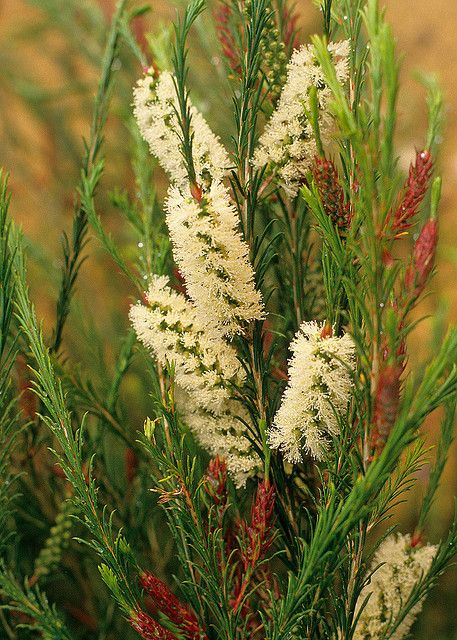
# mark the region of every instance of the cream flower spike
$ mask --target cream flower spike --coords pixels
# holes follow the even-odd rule
[[[203,194],[200,202],[190,196],[186,197],[176,188],[171,188],[165,206],[167,213],[167,222],[172,242],[174,258],[186,282],[187,291],[194,302],[199,320],[211,330],[229,336],[242,331],[244,325],[263,316],[263,307],[260,293],[255,287],[253,269],[248,257],[248,247],[238,231],[238,217],[227,190],[222,183],[214,182],[207,193]]]
[[[234,483],[238,488],[245,486],[247,479],[257,474],[261,468],[261,463],[260,459],[246,436],[246,426],[236,417],[241,415],[245,420],[249,419],[247,415],[243,415],[243,409],[241,405],[232,400],[228,402],[216,412],[205,411],[194,405],[192,395],[182,402],[178,402],[178,409],[182,408],[181,412],[184,420],[194,434],[199,444],[213,456],[219,455],[225,459],[228,471]]]
[[[277,106],[265,128],[254,156],[254,165],[259,168],[266,166],[268,172],[275,172],[287,194],[292,198],[296,195],[318,151],[314,129],[307,116],[310,111],[310,88],[316,86],[317,94],[320,137],[323,145],[329,144],[333,121],[328,108],[332,95],[330,88],[326,84],[323,72],[316,60],[314,45],[308,45],[294,51],[288,66],[287,78]],[[348,78],[348,65],[349,43],[345,41],[328,44],[328,49],[333,58],[337,77],[342,85]]]
[[[236,417],[244,412],[242,406],[231,399],[231,384],[241,385],[244,377],[235,349],[220,336],[209,335],[197,315],[195,306],[181,294],[174,291],[168,286],[166,276],[154,276],[145,297],[147,305],[139,303],[131,307],[130,319],[140,341],[151,350],[158,362],[163,365],[174,361],[177,390],[177,402],[181,415],[201,445],[212,455],[220,455],[226,459],[228,469],[236,485],[243,486],[248,478],[258,471],[260,462],[245,434],[245,425]]]
[[[412,547],[410,535],[391,534],[382,542],[374,556],[371,568],[373,574],[369,582],[360,593],[358,600],[358,611],[369,594],[368,602],[361,612],[353,638],[357,640],[380,640],[387,637],[391,640],[401,640],[407,636],[415,619],[422,609],[422,601],[418,602],[409,612],[392,634],[388,634],[389,625],[398,615],[402,607],[407,601],[417,583],[423,575],[427,573],[437,552],[437,547],[432,545]]]
[[[168,173],[170,182],[185,193],[189,193],[189,181],[186,167],[181,151],[180,136],[181,132],[176,111],[178,105],[173,76],[170,72],[165,71],[156,76],[151,67],[138,82],[134,90],[134,113],[142,136],[149,145],[151,152],[158,160],[163,169]],[[194,106],[190,105],[191,119],[191,133],[193,137],[193,160],[198,185],[205,189],[214,181],[222,180],[230,166],[228,154],[217,136],[213,133],[202,115]]]
[[[314,322],[303,322],[290,348],[293,354],[289,363],[289,382],[269,433],[269,446],[282,452],[288,462],[297,463],[302,461],[302,449],[317,459],[322,459],[328,444],[328,436],[335,436],[339,433],[338,415],[347,409],[353,384],[350,371],[355,368],[355,345],[349,333],[339,337],[329,335],[324,329],[325,325]]]
[[[167,278],[163,276],[154,276],[146,296],[147,306],[140,303],[130,308],[130,319],[140,341],[151,350],[159,363],[163,365],[172,360],[175,364],[176,383],[197,397],[199,406],[216,411],[226,403],[231,396],[230,383],[240,384],[244,377],[235,349],[221,338],[213,339],[208,335],[198,318],[195,308],[183,295],[172,290],[167,284]]]

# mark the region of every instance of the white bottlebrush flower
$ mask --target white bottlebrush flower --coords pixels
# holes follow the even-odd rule
[[[212,184],[208,192],[204,193],[200,202],[190,196],[186,197],[176,188],[171,188],[165,205],[174,258],[185,280],[188,293],[194,302],[200,319],[209,329],[213,328],[227,335],[232,335],[242,330],[244,324],[261,318],[263,310],[260,293],[255,287],[253,269],[248,257],[248,247],[238,230],[238,218],[236,210],[230,200],[228,191],[221,182]]]
[[[287,461],[294,463],[302,461],[302,449],[318,459],[322,459],[328,443],[328,435],[338,435],[339,429],[338,418],[347,408],[353,383],[351,375],[355,362],[355,345],[350,335],[346,334],[341,337],[327,336],[323,326],[313,322],[303,322],[290,348],[293,354],[289,363],[289,382],[269,433],[269,444],[271,448],[282,451]]]
[[[392,634],[386,634],[408,599],[414,587],[423,575],[427,573],[437,552],[437,546],[428,545],[421,547],[412,547],[410,535],[391,534],[383,541],[375,554],[371,569],[374,573],[371,578],[370,583],[365,586],[359,597],[360,608],[367,596],[371,594],[367,603],[361,612],[354,635],[354,640],[375,640],[388,637],[392,640],[402,640],[409,632],[414,621],[422,607],[422,602],[417,603],[409,612]]]
[[[182,295],[172,290],[167,284],[167,278],[155,276],[152,281],[146,296],[147,305],[139,304],[132,306],[130,312],[130,319],[140,341],[153,352],[158,362],[163,365],[170,361],[174,361],[176,381],[181,387],[193,393],[198,399],[199,406],[217,411],[230,397],[230,382],[239,384],[244,377],[234,348],[220,337],[215,339],[208,335],[198,318],[194,305]]]
[[[212,455],[219,455],[225,458],[229,472],[237,486],[242,486],[259,468],[259,459],[245,435],[245,425],[237,418],[244,410],[232,398],[231,384],[241,385],[245,378],[234,348],[220,335],[208,334],[197,313],[194,305],[181,294],[174,291],[168,286],[166,276],[154,276],[145,297],[147,305],[139,303],[131,307],[130,319],[140,341],[151,351],[160,364],[174,363],[178,407],[183,418],[202,447]]]
[[[261,464],[258,455],[254,452],[251,444],[246,435],[246,427],[237,417],[241,415],[245,420],[249,417],[243,414],[243,407],[233,400],[228,402],[216,412],[207,410],[202,410],[193,403],[192,395],[183,401],[178,403],[183,419],[195,436],[200,445],[213,456],[218,455],[226,460],[228,471],[237,487],[244,486],[248,478],[253,476],[259,471]]]
[[[156,156],[163,169],[168,173],[171,182],[185,192],[189,192],[189,182],[187,170],[181,151],[180,139],[182,135],[176,111],[179,107],[172,73],[164,71],[155,77],[153,69],[149,69],[143,78],[139,80],[134,90],[134,114],[143,137],[149,145],[152,154]],[[202,115],[194,106],[190,105],[191,123],[191,134],[193,138],[193,160],[197,182],[201,187],[206,188],[214,181],[222,180],[230,165],[228,154],[217,136],[213,133]]]
[[[267,171],[275,172],[289,196],[294,198],[318,151],[314,130],[308,115],[310,111],[310,88],[315,87],[317,91],[318,113],[320,135],[323,145],[328,144],[332,128],[332,118],[328,108],[333,94],[326,83],[322,69],[317,61],[313,44],[294,51],[288,66],[287,78],[278,103],[259,141],[259,146],[254,155],[254,163],[259,169],[267,165]],[[328,49],[333,58],[338,80],[343,84],[348,79],[348,61],[349,45],[347,41],[328,44]]]

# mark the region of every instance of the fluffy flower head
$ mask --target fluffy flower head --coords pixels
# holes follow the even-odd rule
[[[243,383],[244,377],[235,349],[219,334],[208,333],[194,305],[181,294],[174,291],[168,286],[166,277],[154,276],[145,297],[147,305],[139,303],[131,307],[130,319],[140,341],[152,352],[159,363],[165,366],[169,361],[174,361],[177,390],[176,402],[181,415],[201,445],[212,455],[219,455],[226,460],[228,470],[237,486],[244,485],[247,478],[255,473],[259,466],[259,460],[245,434],[245,426],[238,416],[243,413],[242,407],[232,399],[232,384],[239,385]]]
[[[215,410],[226,402],[230,396],[229,384],[233,382],[239,384],[243,377],[234,348],[222,339],[213,339],[207,335],[204,325],[200,322],[194,306],[182,295],[172,290],[167,284],[167,278],[155,276],[146,295],[147,305],[139,304],[132,306],[130,312],[130,319],[141,342],[152,351],[160,364],[164,365],[169,361],[173,361],[175,365],[176,382],[183,388],[198,396],[199,405]]]
[[[238,487],[244,486],[248,478],[256,474],[261,466],[261,462],[246,435],[246,429],[239,417],[249,420],[248,416],[244,414],[242,406],[233,400],[227,402],[216,411],[204,410],[194,403],[192,395],[178,399],[178,407],[181,411],[184,420],[191,430],[202,447],[213,456],[219,455],[226,462],[228,471],[234,483]]]
[[[303,322],[290,348],[293,354],[289,364],[289,383],[269,434],[269,444],[271,448],[281,450],[289,462],[296,463],[302,461],[302,449],[321,460],[327,446],[327,436],[337,435],[339,430],[338,418],[347,408],[353,384],[350,371],[354,369],[355,359],[355,345],[350,335],[346,334],[341,337],[328,336],[323,325],[313,322]]]
[[[166,203],[167,221],[173,246],[174,258],[185,279],[188,293],[194,302],[201,322],[211,328],[228,336],[241,331],[243,324],[262,317],[263,310],[260,293],[256,289],[254,283],[254,273],[248,257],[248,247],[238,231],[238,217],[227,190],[222,183],[213,183],[208,191],[199,202],[190,196],[186,197],[176,188],[172,188]]]
[[[260,168],[266,166],[268,171],[276,172],[278,177],[289,196],[295,196],[318,151],[314,130],[308,115],[311,109],[310,91],[313,86],[317,90],[318,115],[320,136],[323,144],[329,144],[332,125],[332,119],[328,109],[332,94],[327,84],[321,67],[317,62],[313,45],[308,45],[294,51],[288,66],[287,80],[282,92],[276,109],[273,113],[259,141],[259,146],[254,157],[254,164]],[[328,44],[328,49],[334,61],[337,78],[343,84],[348,78],[348,61],[349,46],[347,41]]]
[[[392,640],[400,640],[408,634],[413,623],[422,607],[422,602],[417,603],[404,618],[393,634],[386,633],[398,614],[407,601],[415,585],[420,579],[423,574],[427,573],[436,554],[438,547],[431,545],[420,547],[413,547],[411,543],[411,536],[391,534],[382,542],[374,557],[371,571],[376,570],[372,576],[369,584],[365,586],[360,595],[358,601],[361,606],[367,596],[371,593],[369,600],[360,615],[354,636],[354,640],[375,640],[388,637]]]
[[[181,131],[177,115],[178,103],[173,75],[165,70],[156,77],[152,68],[138,82],[134,90],[134,114],[143,137],[149,145],[151,152],[158,160],[163,169],[167,172],[172,183],[188,193],[189,185],[187,170],[181,151]],[[193,159],[197,183],[205,188],[213,181],[221,180],[231,165],[226,151],[219,139],[211,130],[201,113],[192,105],[190,105],[191,123],[191,133],[193,137]]]

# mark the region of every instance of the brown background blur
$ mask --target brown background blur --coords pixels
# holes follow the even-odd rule
[[[42,13],[32,5],[46,4],[46,0],[0,0],[0,35],[2,42],[0,64],[0,90],[4,93],[1,106],[0,129],[2,140],[0,159],[12,173],[15,195],[14,210],[26,229],[40,238],[39,228],[58,235],[66,219],[49,220],[48,199],[56,187],[52,182],[59,159],[59,150],[46,129],[46,123],[37,121],[20,99],[15,98],[15,83],[25,93],[26,78],[32,77],[37,85],[45,86],[52,92],[66,81],[61,68],[49,61],[49,51],[73,57],[79,79],[93,89],[97,77],[90,67],[78,65],[78,49],[83,45],[77,38],[85,32],[74,34],[73,42],[65,42],[49,23],[49,32],[29,38],[31,29],[42,19]],[[457,216],[457,3],[453,0],[385,0],[388,19],[398,40],[398,51],[403,56],[402,85],[399,102],[398,144],[402,163],[406,169],[416,146],[420,146],[426,125],[426,112],[423,87],[413,78],[416,70],[436,73],[445,92],[446,108],[446,123],[441,151],[440,166],[444,180],[441,225],[440,271],[434,285],[450,306],[451,319],[457,320],[457,250],[455,239]],[[152,12],[140,28],[154,31],[158,24],[174,20],[176,7],[183,3],[172,0],[154,0]],[[301,0],[297,4],[305,33],[319,29],[319,16],[311,0]],[[73,114],[67,124],[81,136],[86,134],[90,115],[90,102],[87,113]],[[80,0],[81,5],[100,6],[106,16],[110,14],[114,0]],[[6,55],[6,64],[13,62],[16,76],[12,83],[5,82],[5,53],[10,40],[15,43]],[[25,143],[10,147],[5,138],[21,135]],[[72,91],[66,96],[57,91],[58,103],[72,102]],[[51,4],[65,6],[65,0],[55,0]],[[26,166],[29,180],[21,180]],[[96,56],[99,49],[92,47],[92,53]],[[28,37],[16,38],[27,31]]]
[[[0,0],[0,162],[11,174],[10,184],[13,192],[12,213],[31,239],[31,268],[32,288],[40,316],[48,320],[53,317],[60,262],[60,236],[63,229],[70,230],[72,191],[78,178],[82,136],[88,133],[92,98],[97,80],[97,67],[103,43],[103,20],[109,17],[114,3],[110,0],[81,0],[81,24],[73,26],[67,15],[67,0]],[[434,281],[434,291],[421,310],[434,316],[420,325],[410,349],[412,359],[424,359],[432,345],[432,334],[457,319],[457,8],[457,0],[386,0],[387,15],[398,41],[398,51],[403,57],[397,142],[402,165],[406,171],[416,149],[423,143],[426,127],[425,91],[414,78],[415,69],[436,73],[445,92],[446,120],[439,164],[444,180],[440,228],[439,271]],[[95,239],[90,242],[91,259],[82,270],[74,312],[70,320],[76,328],[66,333],[67,349],[77,358],[82,356],[81,338],[85,324],[93,322],[106,334],[106,343],[112,338],[107,324],[114,316],[120,324],[124,323],[131,293],[125,282],[114,272]],[[457,575],[451,572],[445,577],[438,592],[430,599],[424,624],[417,632],[417,639],[457,640]],[[110,119],[105,154],[109,159],[105,184],[131,186],[127,155],[129,134],[115,116]],[[442,535],[453,513],[453,498],[457,493],[457,449],[454,445],[436,506],[430,536],[435,539]],[[173,21],[178,3],[171,0],[152,0],[153,12],[135,24],[139,33],[157,30],[159,23]],[[307,33],[320,30],[319,14],[311,0],[299,0],[296,4],[301,14],[304,40]],[[142,70],[133,64],[125,72],[114,111],[122,112],[129,106],[131,85]],[[103,211],[105,223],[117,238],[123,239],[122,222],[107,208]],[[413,526],[419,491],[403,510],[402,520],[406,530]],[[209,65],[203,45],[195,59],[205,70]],[[208,84],[197,87],[200,100],[207,101]],[[208,117],[220,118],[218,108],[210,104]],[[83,310],[89,307],[95,318],[89,320]],[[432,442],[436,426],[432,420],[429,429]],[[93,23],[85,14],[93,7]]]

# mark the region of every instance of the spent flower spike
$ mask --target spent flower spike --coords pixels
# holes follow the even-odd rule
[[[312,168],[312,172],[323,208],[325,212],[331,219],[341,236],[345,235],[351,223],[351,214],[350,203],[345,202],[344,192],[339,180],[339,175],[335,163],[331,160],[325,158],[315,157]]]
[[[400,378],[404,368],[402,364],[387,364],[383,363],[381,369],[378,380],[373,412],[373,428],[371,436],[371,441],[372,449],[379,453],[382,449],[396,421],[400,402],[401,380]]]
[[[212,498],[213,502],[217,505],[224,505],[227,499],[227,465],[224,459],[218,455],[210,460],[206,475],[205,489],[207,494]]]
[[[436,218],[430,218],[424,225],[414,245],[412,264],[409,265],[405,275],[405,283],[407,291],[417,297],[421,294],[427,282],[433,268],[436,249],[438,238],[438,227]]]
[[[219,40],[223,54],[226,59],[228,64],[232,71],[238,75],[241,71],[241,67],[234,35],[231,27],[230,22],[233,17],[233,11],[230,5],[224,2],[219,2],[214,14],[215,20],[216,34]]]
[[[402,200],[394,213],[392,224],[393,231],[397,234],[407,231],[414,223],[419,207],[423,200],[428,190],[429,184],[433,169],[433,161],[430,152],[425,149],[416,153],[416,159],[415,164],[411,164]],[[387,216],[389,221],[391,216]]]
[[[264,480],[259,483],[256,494],[255,499],[252,504],[250,525],[245,525],[245,534],[248,542],[247,546],[242,552],[242,557],[245,570],[250,566],[254,567],[259,560],[263,558],[273,542],[273,536],[275,493],[275,488]]]

